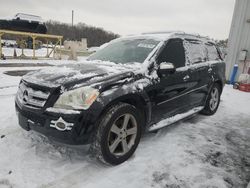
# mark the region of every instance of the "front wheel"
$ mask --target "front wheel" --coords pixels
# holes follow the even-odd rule
[[[122,163],[131,157],[136,149],[139,143],[141,136],[141,125],[142,127],[140,115],[138,111],[134,106],[124,103],[120,103],[113,106],[105,113],[101,119],[100,123],[93,142],[90,148],[91,153],[98,159],[105,163],[113,165],[117,165]]]
[[[216,83],[212,86],[212,87],[207,99],[204,109],[201,112],[202,114],[207,115],[213,115],[217,110],[220,103],[221,89],[220,85]]]

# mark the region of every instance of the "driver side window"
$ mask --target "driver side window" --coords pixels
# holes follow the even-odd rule
[[[175,68],[184,67],[185,65],[185,53],[183,45],[183,41],[180,39],[170,39],[167,43],[165,47],[158,57],[157,60],[158,63],[164,62],[173,63],[175,67]]]

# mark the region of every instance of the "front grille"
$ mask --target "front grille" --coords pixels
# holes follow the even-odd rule
[[[31,87],[26,85],[24,82],[21,82],[19,86],[19,88],[17,94],[17,98],[20,103],[24,105],[32,108],[36,108],[38,109],[43,108],[50,94],[49,91],[42,91]]]

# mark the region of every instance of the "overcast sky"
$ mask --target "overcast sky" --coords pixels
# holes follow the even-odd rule
[[[0,0],[4,2],[0,7],[0,17],[8,17],[20,12],[38,15],[42,17],[45,20],[55,20],[63,22],[71,23],[71,10],[74,10],[75,14],[74,23],[82,22],[91,25],[104,28],[104,29],[123,35],[152,31],[180,30],[188,32],[199,33],[217,39],[224,39],[228,37],[232,18],[235,0],[153,0],[72,0]]]

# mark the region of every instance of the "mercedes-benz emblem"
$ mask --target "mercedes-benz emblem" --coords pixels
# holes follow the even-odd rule
[[[26,103],[28,102],[28,97],[29,99],[28,92],[26,89],[23,93],[23,102]]]

